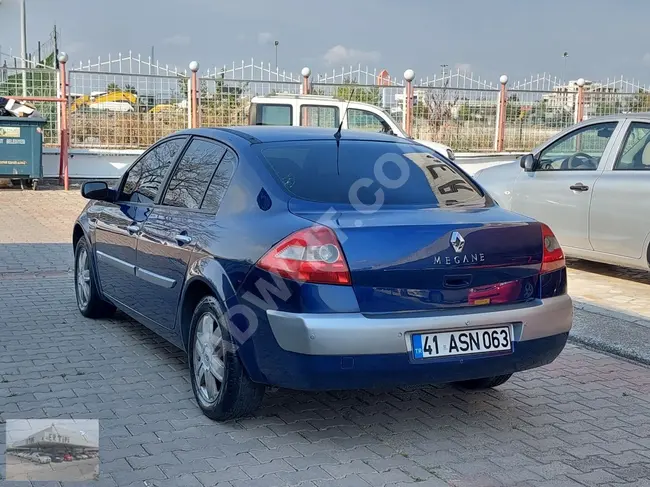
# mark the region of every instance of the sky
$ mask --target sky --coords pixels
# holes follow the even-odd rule
[[[110,0],[26,0],[28,24],[28,51],[34,50],[39,39],[46,39],[55,22],[60,29],[62,46],[75,64],[130,51],[149,57],[153,45],[159,62],[185,68],[191,60],[199,61],[202,69],[251,60],[275,63],[274,41],[278,41],[278,64],[281,71],[298,73],[304,65],[314,72],[328,72],[352,64],[388,70],[391,75],[401,77],[405,69],[412,68],[418,78],[441,74],[441,64],[473,71],[476,76],[498,83],[499,76],[505,73],[514,81],[544,72],[568,79],[587,78],[595,81],[622,77],[650,84],[650,45],[647,41],[647,20],[650,16],[650,0],[627,0],[616,3],[609,0],[547,0],[543,2],[526,0],[400,0],[330,0],[318,3],[295,0]],[[20,0],[0,0],[0,48],[2,52],[20,53]],[[565,66],[564,51],[569,53]]]
[[[99,420],[77,419],[58,420],[54,419],[16,419],[14,420],[7,420],[6,433],[6,445],[13,445],[14,442],[23,440],[31,435],[49,427],[53,424],[62,428],[68,431],[78,433],[85,437],[91,443],[99,443]]]

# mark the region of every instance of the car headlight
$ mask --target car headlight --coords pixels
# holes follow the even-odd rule
[[[453,151],[449,148],[447,148],[447,157],[452,161],[456,160],[455,159],[455,155]]]

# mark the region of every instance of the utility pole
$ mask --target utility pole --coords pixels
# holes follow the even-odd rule
[[[275,51],[275,60],[276,74],[278,70],[278,49],[279,41],[277,40],[274,41]]]
[[[27,58],[27,49],[26,26],[26,4],[25,0],[21,0],[21,50],[22,66],[23,96],[27,96]]]
[[[567,84],[566,75],[567,63],[567,59],[569,56],[569,54],[566,50],[564,53],[563,51],[564,67],[563,76],[563,80],[562,80],[565,85]]]

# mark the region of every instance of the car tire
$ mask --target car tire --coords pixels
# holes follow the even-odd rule
[[[111,304],[102,299],[97,287],[97,278],[94,265],[89,246],[85,238],[81,237],[78,242],[75,251],[75,265],[74,269],[75,289],[76,300],[78,308],[82,315],[89,318],[105,318],[111,316],[115,311],[115,307]]]
[[[503,375],[470,380],[458,382],[455,384],[465,389],[474,390],[479,390],[492,388],[497,387],[503,384],[509,380],[512,376],[512,374]]]
[[[217,299],[208,295],[198,303],[193,313],[188,344],[188,359],[190,371],[190,377],[195,398],[204,415],[215,421],[224,421],[248,415],[259,407],[263,399],[265,387],[252,381],[249,377],[239,357],[233,340],[229,331],[229,324],[222,307]]]

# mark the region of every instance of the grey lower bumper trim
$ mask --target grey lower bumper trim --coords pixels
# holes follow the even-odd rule
[[[389,318],[369,318],[359,313],[299,314],[268,310],[267,314],[272,331],[279,344],[284,350],[309,355],[356,355],[406,353],[410,348],[409,336],[414,332],[441,331],[487,327],[493,325],[512,324],[515,331],[514,341],[526,341],[568,332],[572,327],[573,313],[572,299],[567,295],[535,301],[525,306],[509,306],[485,308],[479,312],[464,310],[455,314],[444,313],[428,316]]]

